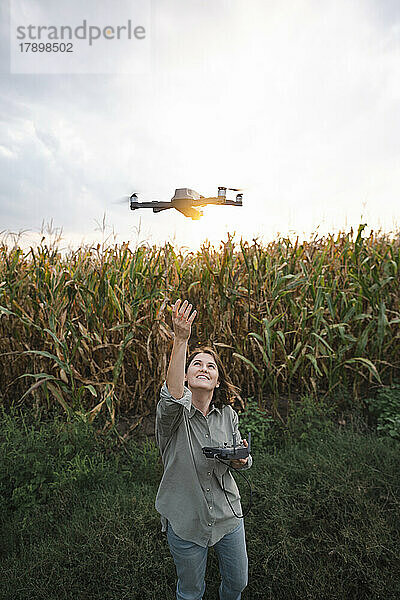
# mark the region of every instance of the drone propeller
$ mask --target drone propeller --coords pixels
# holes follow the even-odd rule
[[[219,189],[232,191],[239,192],[240,192],[244,190],[244,188],[232,188],[223,186],[219,186],[218,190]]]
[[[127,195],[121,197],[113,201],[113,204],[126,204],[128,201],[129,203],[132,197],[133,200],[137,200],[138,198],[138,194],[139,193],[135,192],[129,196]]]
[[[117,205],[125,204],[129,201],[130,197],[128,196],[125,196],[121,197],[112,201],[112,204],[119,204]]]

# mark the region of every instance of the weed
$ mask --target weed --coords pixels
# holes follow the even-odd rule
[[[377,430],[380,434],[390,436],[393,438],[400,439],[400,384],[395,383],[390,386],[378,389],[375,398],[366,398],[365,402],[371,414],[376,421]]]
[[[239,424],[242,436],[246,438],[248,433],[251,432],[252,448],[258,450],[275,445],[276,441],[278,426],[272,416],[264,409],[260,408],[256,400],[252,398],[248,398],[244,409],[239,412]]]

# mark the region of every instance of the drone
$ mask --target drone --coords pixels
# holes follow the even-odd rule
[[[210,204],[219,205],[242,206],[243,195],[240,189],[234,188],[218,187],[218,193],[216,197],[205,197],[193,190],[188,188],[179,188],[175,190],[175,194],[170,201],[161,201],[139,202],[137,193],[133,193],[129,198],[130,206],[131,211],[143,208],[152,208],[153,212],[157,213],[167,209],[174,208],[186,217],[190,217],[193,220],[199,220],[204,213],[196,207],[202,207]],[[235,200],[231,200],[226,197],[227,191],[238,192]]]

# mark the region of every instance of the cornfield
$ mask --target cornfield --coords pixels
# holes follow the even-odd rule
[[[110,424],[114,423],[116,411],[142,416],[153,410],[161,383],[166,375],[172,337],[169,307],[179,297],[188,299],[199,312],[192,329],[191,349],[201,342],[211,344],[220,352],[233,382],[241,388],[243,397],[256,397],[261,405],[271,402],[276,409],[278,397],[305,394],[339,396],[345,389],[355,400],[372,387],[390,383],[399,375],[400,357],[400,237],[379,232],[363,237],[365,226],[360,224],[357,232],[341,233],[301,242],[282,237],[262,247],[258,240],[237,242],[232,235],[217,248],[205,242],[197,252],[178,250],[168,243],[162,247],[142,245],[131,251],[127,243],[111,246],[83,247],[64,255],[54,246],[43,243],[25,252],[18,246],[0,245],[0,389],[4,403],[21,405],[25,403],[50,404],[58,401],[68,415],[79,412],[91,421],[103,410]]]

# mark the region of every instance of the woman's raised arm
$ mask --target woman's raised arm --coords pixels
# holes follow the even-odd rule
[[[187,299],[182,304],[179,298],[172,307],[172,316],[173,330],[175,334],[172,351],[167,372],[167,377],[166,381],[169,392],[176,399],[180,399],[184,393],[184,384],[185,366],[187,347],[191,332],[191,326],[198,311],[194,310],[191,314],[192,304],[188,304]]]

